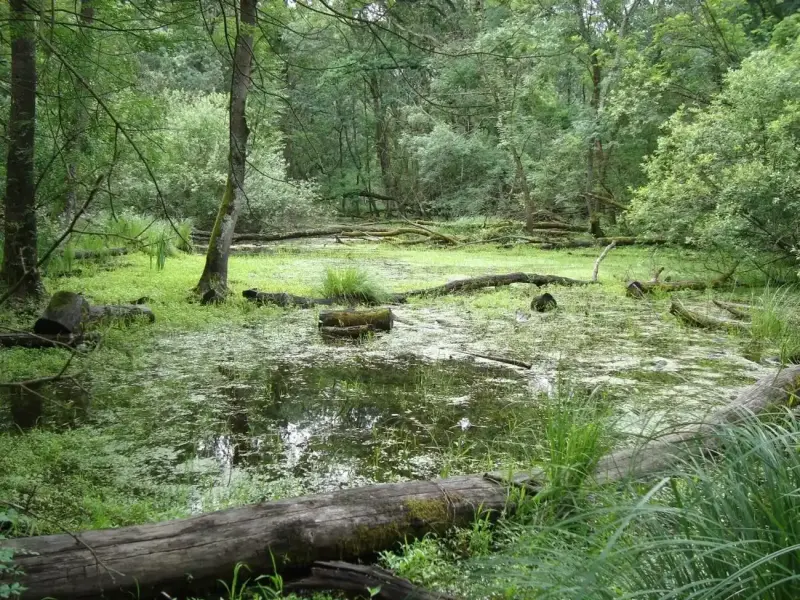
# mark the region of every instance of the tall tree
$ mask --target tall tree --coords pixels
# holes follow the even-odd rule
[[[225,191],[210,238],[204,269],[196,290],[207,299],[215,299],[223,297],[227,291],[227,277],[229,253],[238,216],[245,201],[245,181],[247,146],[249,130],[246,120],[246,102],[251,83],[254,31],[256,23],[256,0],[240,0],[236,17],[236,30],[230,92],[229,119],[229,165]]]
[[[37,12],[28,0],[11,0],[11,86],[10,90],[11,104],[8,128],[8,144],[5,205],[5,229],[2,280],[13,290],[16,297],[23,299],[39,297],[45,291],[37,268],[38,258],[37,244],[38,240],[35,196],[34,145],[36,122],[36,22]]]

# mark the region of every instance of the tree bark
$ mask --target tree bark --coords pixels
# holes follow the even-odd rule
[[[226,187],[209,243],[204,270],[196,289],[202,297],[213,291],[218,298],[224,297],[227,292],[228,259],[238,216],[245,201],[245,180],[247,145],[249,130],[246,120],[246,102],[251,82],[251,73],[253,50],[253,33],[256,23],[256,0],[240,0],[231,81],[229,115],[229,167]]]
[[[89,98],[79,97],[75,108],[71,130],[67,132],[67,138],[64,148],[64,152],[67,158],[66,172],[67,180],[67,189],[61,216],[61,221],[67,225],[72,219],[77,206],[77,193],[78,175],[77,171],[78,153],[87,151],[86,129],[88,125],[89,115],[83,102]],[[80,11],[81,35],[89,36],[90,28],[94,21],[94,0],[82,0]],[[76,84],[76,91],[85,92],[85,86],[79,80]]]
[[[375,143],[378,162],[381,170],[381,176],[386,198],[397,198],[397,188],[392,169],[390,135],[389,125],[386,115],[386,109],[384,105],[377,71],[372,70],[368,80],[368,85],[372,98],[375,123]],[[386,199],[386,206],[385,214],[387,217],[392,215],[392,203]]]
[[[14,296],[20,299],[37,299],[43,295],[44,288],[38,268],[38,239],[35,195],[34,150],[35,137],[37,73],[36,68],[36,12],[28,0],[10,0],[11,14],[10,26],[11,48],[11,106],[8,128],[8,150],[6,171],[4,248],[2,278],[9,288],[14,289]]]

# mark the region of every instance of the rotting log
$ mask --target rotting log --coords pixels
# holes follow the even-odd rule
[[[125,323],[129,323],[141,319],[146,319],[151,323],[155,322],[155,315],[150,308],[142,304],[120,304],[118,305],[104,305],[90,306],[86,317],[84,321],[86,325],[95,325],[108,323],[114,321],[120,321]]]
[[[321,311],[318,318],[318,328],[348,328],[364,326],[370,326],[379,331],[391,331],[394,321],[394,315],[390,308],[381,308],[369,310],[343,310]]]
[[[708,280],[655,281],[631,281],[626,284],[626,292],[629,296],[640,297],[645,294],[657,291],[664,292],[669,292],[687,290],[702,290],[720,287],[726,284],[734,274],[738,266],[737,262],[726,272],[714,279]]]
[[[74,334],[79,334],[89,311],[89,304],[83,296],[73,292],[59,291],[52,296],[42,316],[35,322],[33,330],[37,334],[53,335]]]
[[[393,547],[407,539],[470,524],[477,514],[497,514],[514,511],[507,494],[508,485],[524,487],[533,495],[541,488],[542,472],[508,474],[495,472],[430,481],[385,484],[287,500],[275,501],[160,523],[71,534],[1,540],[0,547],[18,550],[13,562],[25,573],[23,600],[53,597],[64,600],[113,595],[120,590],[133,591],[144,597],[168,594],[173,598],[194,584],[230,578],[235,564],[246,563],[255,573],[272,571],[273,560],[284,568],[308,566],[318,560],[343,560],[368,556]],[[629,478],[644,479],[667,470],[695,444],[713,445],[713,434],[720,425],[731,424],[774,407],[794,402],[800,389],[800,364],[763,378],[740,393],[734,401],[693,424],[677,427],[670,433],[639,446],[615,451],[600,460],[593,474],[597,483],[612,484]]]
[[[18,347],[34,349],[64,347],[74,348],[84,342],[90,336],[85,336],[81,334],[63,334],[59,335],[27,333],[0,333],[0,347]]]
[[[753,308],[749,305],[745,304],[727,302],[714,299],[711,301],[718,307],[728,312],[736,318],[744,320],[749,320],[753,317],[750,312]]]
[[[415,227],[390,229],[379,226],[367,226],[339,225],[326,228],[304,230],[270,234],[248,233],[234,234],[233,242],[270,242],[309,238],[337,236],[348,237],[362,237],[366,235],[373,235],[377,237],[410,234],[420,235],[448,240],[453,240],[445,235],[417,224],[411,223]],[[194,239],[201,240],[209,239],[210,232],[196,231],[191,234]]]
[[[72,258],[77,260],[103,258],[113,256],[127,255],[129,252],[128,248],[122,247],[117,248],[111,248],[100,250],[77,250],[72,253]]]
[[[342,338],[359,339],[367,336],[375,332],[376,328],[370,324],[361,325],[342,327],[321,326],[319,329],[320,334],[326,337],[337,338]]]
[[[0,548],[13,548],[22,552],[14,557],[15,564],[25,573],[23,600],[53,597],[62,600],[115,595],[121,590],[135,591],[143,597],[191,595],[220,579],[229,580],[237,563],[247,564],[254,573],[272,572],[273,563],[287,567],[305,567],[318,560],[342,560],[353,559],[396,547],[401,542],[433,532],[444,532],[453,526],[468,526],[479,512],[498,514],[507,507],[507,488],[481,475],[471,475],[438,480],[387,484],[246,506],[168,522],[87,532],[76,535],[53,535],[0,541]]]
[[[376,595],[369,597],[379,600],[456,600],[451,596],[429,591],[422,588],[379,567],[335,561],[336,562],[317,562],[312,566],[310,575],[300,580],[291,582],[283,587],[287,591],[337,591],[343,593],[349,598],[366,598],[367,589],[377,590]]]
[[[670,307],[670,313],[674,315],[689,325],[701,328],[710,329],[723,329],[734,330],[742,332],[749,332],[749,325],[741,322],[704,315],[688,309],[680,302],[673,298]]]
[[[554,275],[527,274],[519,272],[499,275],[488,275],[471,278],[456,280],[443,285],[394,294],[390,297],[392,301],[401,303],[412,297],[444,295],[477,290],[489,287],[497,287],[509,285],[515,283],[526,283],[540,287],[548,285],[563,285],[567,286],[582,285],[588,285],[594,282],[573,279]]]

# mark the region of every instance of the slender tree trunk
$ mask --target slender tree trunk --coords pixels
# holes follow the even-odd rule
[[[245,199],[246,148],[249,132],[245,117],[247,96],[250,87],[253,47],[253,31],[256,21],[256,0],[240,0],[240,14],[236,37],[231,83],[229,117],[229,168],[226,187],[209,243],[204,271],[196,289],[201,294],[205,296],[210,293],[221,298],[227,291],[227,277],[229,253],[238,216]]]
[[[530,232],[535,228],[535,205],[528,181],[521,155],[514,149],[512,149],[515,164],[516,176],[519,182],[523,196],[525,208],[526,224],[526,230]]]
[[[10,287],[16,287],[15,296],[21,299],[36,298],[43,294],[44,289],[37,267],[38,257],[37,244],[38,238],[35,199],[34,149],[36,106],[36,12],[28,0],[10,0],[11,14],[10,26],[11,48],[11,108],[8,129],[8,146],[5,203],[5,231],[2,279]]]
[[[596,131],[592,137],[587,154],[587,171],[585,192],[589,218],[590,232],[597,237],[604,237],[600,222],[600,210],[599,203],[594,196],[596,172],[602,161],[602,147],[599,135]],[[601,88],[602,76],[601,67],[597,55],[593,52],[591,56],[592,96],[590,104],[596,126],[598,123],[601,98]]]
[[[380,85],[377,73],[373,71],[369,78],[369,86],[372,97],[375,122],[375,141],[378,161],[380,166],[382,181],[385,193],[388,197],[397,198],[396,187],[392,171],[390,141],[389,127],[386,115],[386,110],[382,100]],[[387,203],[385,215],[390,217],[392,213],[391,204]]]
[[[72,128],[67,134],[67,139],[64,150],[67,157],[67,187],[61,216],[61,220],[65,225],[70,222],[76,210],[77,200],[78,169],[77,164],[79,153],[84,153],[88,150],[87,145],[86,132],[89,114],[82,102],[88,99],[84,96],[78,98],[78,103],[75,110]],[[94,21],[94,0],[82,0],[81,4],[80,17],[81,24],[85,27],[81,32],[85,37],[89,35],[89,27]],[[76,88],[79,93],[85,91],[84,87],[81,82],[76,82]]]

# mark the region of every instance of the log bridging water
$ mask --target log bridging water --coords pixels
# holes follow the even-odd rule
[[[428,481],[385,484],[287,500],[269,502],[167,522],[81,533],[1,540],[0,547],[25,551],[14,557],[15,564],[25,573],[23,600],[53,597],[63,600],[112,595],[123,589],[149,597],[163,592],[174,597],[204,582],[230,578],[236,563],[246,563],[255,573],[272,571],[273,559],[284,568],[306,567],[319,560],[339,560],[373,556],[377,552],[393,548],[405,540],[470,524],[477,514],[514,512],[507,494],[508,485],[524,486],[533,495],[543,482],[542,473],[517,473],[508,480],[501,472]],[[617,451],[600,460],[593,476],[598,483],[614,483],[629,478],[647,478],[672,466],[685,451],[698,444],[713,445],[713,434],[718,426],[731,423],[793,400],[800,389],[800,364],[764,378],[742,391],[731,404],[690,425],[675,427],[674,432],[640,446]]]

